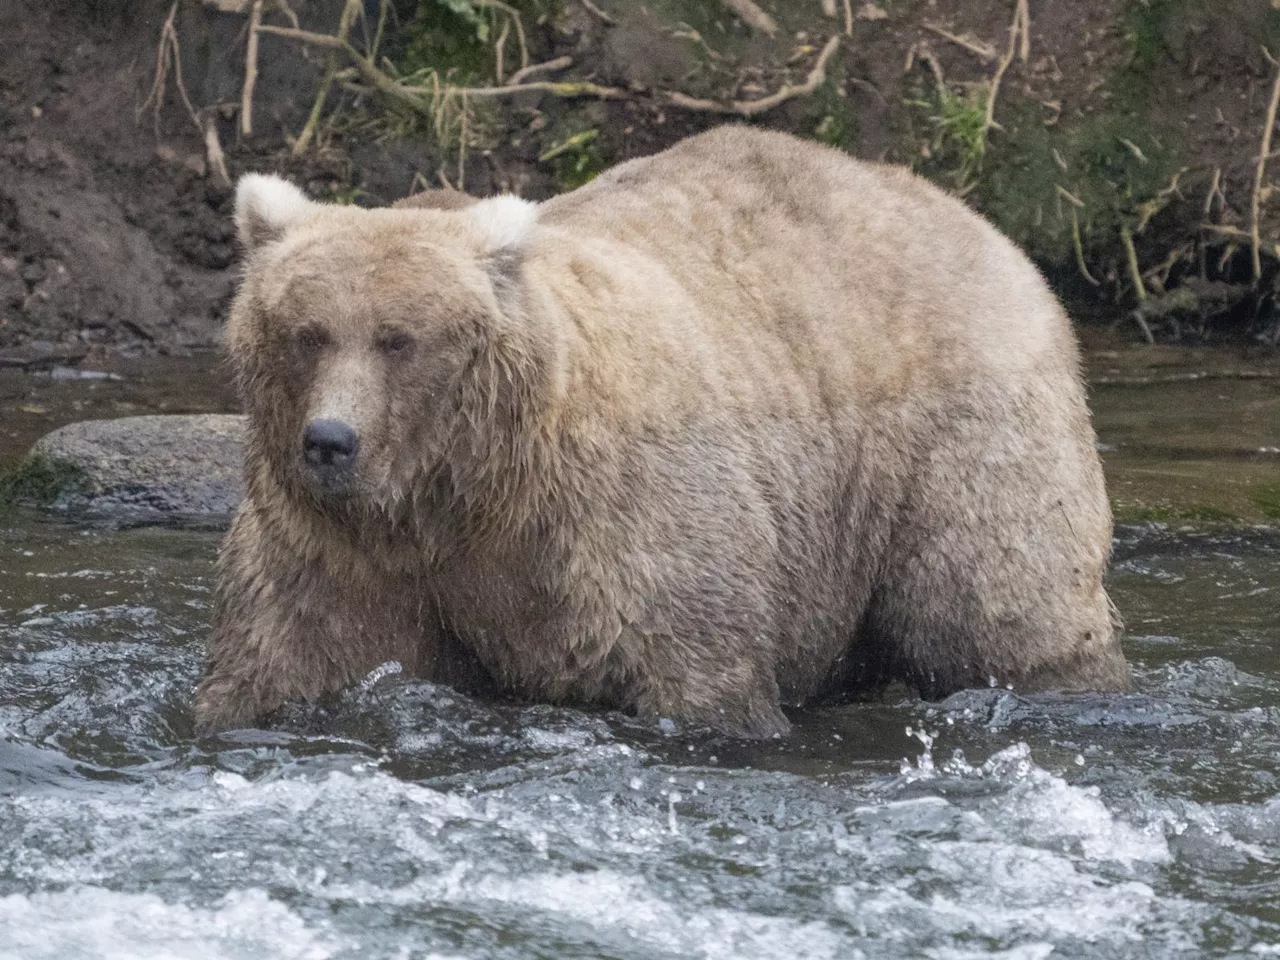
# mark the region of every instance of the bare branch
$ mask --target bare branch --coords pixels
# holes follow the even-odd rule
[[[1252,267],[1255,286],[1261,279],[1261,242],[1259,221],[1267,159],[1271,151],[1271,145],[1280,98],[1280,65],[1265,47],[1264,52],[1270,62],[1276,66],[1276,75],[1267,111],[1260,154],[1256,168],[1250,206],[1250,232]]]

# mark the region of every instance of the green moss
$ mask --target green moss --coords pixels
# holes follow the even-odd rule
[[[354,184],[341,185],[333,184],[333,199],[335,203],[342,205],[358,205],[362,199],[370,199],[370,194]]]
[[[856,116],[850,111],[847,100],[839,95],[836,82],[829,80],[815,91],[812,98],[813,110],[810,130],[813,138],[832,147],[852,152],[857,140]]]
[[[82,477],[82,472],[77,467],[70,463],[41,456],[29,456],[8,470],[0,473],[0,508],[10,508],[21,503],[44,505],[52,504],[59,495],[75,487]]]
[[[1186,16],[1187,10],[1196,0],[1126,0],[1121,17],[1123,34],[1130,53],[1130,68],[1141,73],[1150,70],[1167,56],[1166,39],[1167,30],[1179,19]]]
[[[1119,523],[1156,523],[1174,525],[1235,525],[1241,522],[1242,518],[1228,511],[1209,505],[1140,504],[1117,501],[1112,504],[1113,514]]]
[[[1122,226],[1133,229],[1179,168],[1179,155],[1171,132],[1157,129],[1143,116],[1118,110],[1099,115],[1065,118],[1053,127],[1046,127],[1039,107],[1024,106],[1005,122],[1006,132],[996,139],[976,195],[981,208],[1000,228],[1042,262],[1067,263],[1072,255],[1072,225],[1074,213],[1085,254],[1115,251]]]
[[[1269,520],[1280,521],[1280,484],[1265,486],[1253,492],[1251,497],[1261,513]]]

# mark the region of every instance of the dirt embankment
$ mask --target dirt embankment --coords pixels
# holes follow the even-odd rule
[[[0,4],[0,365],[71,364],[102,353],[186,352],[214,346],[235,276],[229,197],[213,140],[231,177],[246,169],[282,169],[318,196],[374,205],[444,182],[480,194],[508,188],[538,199],[575,185],[612,163],[661,148],[689,133],[728,120],[767,124],[827,142],[869,159],[908,164],[967,198],[1033,253],[1082,315],[1123,316],[1140,307],[1131,332],[1157,339],[1277,339],[1273,303],[1280,202],[1270,203],[1269,173],[1257,169],[1277,70],[1267,51],[1280,53],[1280,13],[1269,0],[764,0],[754,5],[724,0],[526,0],[507,5],[475,0],[265,0],[253,70],[246,71],[253,0],[56,0],[46,4]],[[346,8],[346,49],[288,30],[335,36]],[[253,74],[252,133],[242,132],[245,82]],[[325,77],[333,81],[312,125],[307,122]]]

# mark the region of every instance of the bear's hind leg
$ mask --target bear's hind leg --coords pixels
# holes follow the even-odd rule
[[[964,687],[998,685],[1023,690],[1121,690],[1129,688],[1129,672],[1120,649],[1118,623],[1102,583],[1110,552],[1111,518],[1086,413],[1057,398],[987,397],[967,411],[958,407],[938,432],[935,446],[918,458],[870,610],[870,623],[904,673],[928,696],[942,696]],[[992,412],[991,405],[1002,401],[1008,407]]]

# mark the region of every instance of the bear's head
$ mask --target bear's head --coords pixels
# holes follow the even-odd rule
[[[518,419],[536,385],[541,349],[520,304],[520,272],[524,249],[536,220],[537,206],[509,195],[454,208],[366,209],[313,202],[290,183],[272,176],[246,175],[238,185],[234,217],[245,252],[245,271],[228,321],[228,345],[249,419],[253,469],[267,469],[276,485],[321,509],[384,508],[413,499],[460,447],[477,452],[482,437],[506,447],[511,442],[493,438]]]

